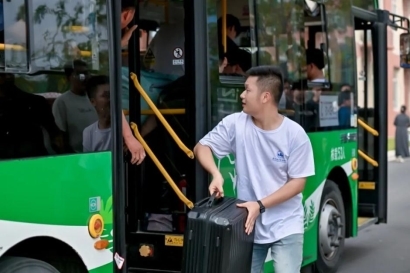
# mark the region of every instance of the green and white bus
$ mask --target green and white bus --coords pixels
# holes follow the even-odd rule
[[[252,66],[270,64],[281,66],[286,77],[284,102],[279,109],[283,114],[299,122],[307,131],[313,145],[316,175],[308,179],[304,192],[305,232],[303,271],[325,273],[337,272],[346,238],[357,236],[362,227],[387,222],[387,34],[390,28],[409,33],[409,20],[380,9],[373,0],[330,1],[280,0],[135,0],[136,13],[132,23],[139,25],[139,35],[133,34],[126,50],[121,47],[120,16],[121,0],[1,0],[0,32],[0,273],[39,272],[73,273],[78,272],[181,272],[186,211],[192,204],[208,196],[209,177],[192,157],[191,150],[199,139],[228,114],[241,110],[240,94],[243,88],[244,78],[241,73],[233,73],[244,69],[243,59],[230,55],[229,41],[247,53]],[[82,135],[82,131],[70,132],[56,125],[52,111],[55,100],[70,89],[64,68],[67,63],[72,64],[67,73],[71,73],[77,59],[85,61],[90,73],[110,76],[112,151],[72,152],[65,137],[69,133]],[[137,135],[139,130],[151,151],[141,166],[131,165],[123,150],[121,112],[126,113]],[[296,85],[313,65],[306,54],[306,48],[317,48],[325,55],[321,81],[312,80],[305,86]],[[216,161],[225,179],[225,193],[235,197],[236,178],[234,155]],[[347,106],[348,119],[348,126],[340,124],[340,110]],[[80,128],[83,123],[71,116],[66,128]],[[264,272],[274,272],[268,255]],[[226,69],[219,69],[225,55],[228,61]],[[318,106],[312,110],[305,106],[311,101]],[[232,41],[225,37],[232,34],[233,25],[236,32]],[[157,107],[152,107],[145,102],[147,96]],[[177,187],[170,187],[170,180],[175,181]]]

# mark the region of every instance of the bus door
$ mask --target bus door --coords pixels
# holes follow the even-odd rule
[[[206,182],[201,182],[201,177],[196,175],[196,165],[192,150],[197,140],[206,131],[201,129],[206,124],[205,117],[201,118],[205,110],[205,100],[201,100],[202,104],[196,104],[198,96],[206,95],[206,41],[202,36],[206,37],[205,12],[205,1],[139,1],[135,22],[139,27],[140,35],[130,42],[127,51],[123,52],[124,60],[123,66],[125,78],[131,74],[129,81],[129,98],[125,105],[134,133],[143,144],[148,156],[140,167],[127,166],[127,204],[127,224],[128,234],[127,245],[128,269],[134,272],[177,272],[181,270],[183,238],[187,211],[204,191],[198,190],[195,182],[207,188]],[[177,186],[178,195],[172,185],[172,181]],[[194,123],[197,119],[201,124]]]
[[[359,208],[358,217],[359,229],[374,223],[387,223],[387,216],[387,125],[388,102],[387,91],[387,26],[398,20],[401,25],[403,20],[395,15],[390,14],[386,11],[380,10],[373,12],[366,11],[352,6],[355,25],[356,58],[357,68],[357,101],[358,153],[358,172],[359,176],[358,195]]]

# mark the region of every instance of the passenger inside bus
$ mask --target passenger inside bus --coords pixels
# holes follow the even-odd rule
[[[242,49],[233,49],[235,50],[231,50],[224,54],[220,54],[220,61],[222,64],[225,60],[227,64],[224,64],[221,74],[236,75],[245,76],[246,72],[246,71],[250,69],[252,65],[251,61],[251,57],[250,53]]]
[[[173,84],[178,78],[178,83],[184,80],[185,69],[184,56],[185,48],[184,21],[177,21],[171,24],[165,24],[161,26],[159,30],[150,43],[146,53],[143,58],[144,70],[141,71],[141,83],[145,91],[148,91],[149,96],[154,103],[157,103],[161,93],[165,90],[169,90],[169,84]],[[143,116],[142,119],[143,125],[141,131],[142,136],[146,136],[156,128],[157,124],[156,115],[152,115],[145,119]],[[141,109],[149,109],[148,105],[142,98],[141,103]]]
[[[108,76],[100,75],[98,76],[94,76],[89,79],[86,84],[86,91],[91,103],[94,107],[98,116],[98,120],[84,129],[83,134],[83,152],[91,152],[111,150],[112,146],[111,128],[110,95],[109,81]]]
[[[351,94],[352,96],[351,91],[340,92],[340,100],[341,102],[339,110],[338,108],[338,113],[339,125],[341,129],[350,127],[350,120],[352,111],[351,106],[352,108]]]
[[[323,68],[325,67],[324,55],[322,50],[315,48],[310,48],[306,50],[306,58],[307,70],[306,68],[307,76],[308,80],[314,82],[323,82],[325,81],[325,77],[323,72]]]
[[[63,152],[63,145],[60,131],[55,124],[53,116],[46,100],[44,97],[24,92],[15,85],[15,76],[12,74],[0,74],[0,159],[7,159],[31,157],[44,156]]]
[[[220,67],[223,67],[222,72],[220,71],[221,74],[233,75],[237,75],[244,76],[246,71],[252,67],[251,53],[245,50],[240,48],[238,44],[235,41],[239,36],[241,32],[241,25],[239,19],[235,16],[231,14],[226,14],[226,52],[223,45],[222,32],[223,27],[222,16],[218,20],[218,27],[219,49],[219,53]],[[222,65],[225,60],[226,57],[226,65]]]
[[[74,60],[73,62],[65,65],[64,69],[67,80],[70,84],[70,89],[57,98],[54,103],[52,109],[55,121],[60,130],[64,132],[64,137],[65,141],[68,145],[69,149],[73,152],[79,153],[83,151],[82,139],[84,129],[99,119],[98,118],[97,113],[87,96],[85,83],[89,75],[87,64],[83,61],[79,60]]]

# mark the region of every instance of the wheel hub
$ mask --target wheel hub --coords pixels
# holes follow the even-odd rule
[[[343,225],[342,223],[341,216],[337,208],[328,202],[326,202],[322,208],[319,226],[319,235],[320,247],[324,256],[324,258],[329,259],[332,257],[337,250],[340,244],[340,240],[342,239],[342,229]]]

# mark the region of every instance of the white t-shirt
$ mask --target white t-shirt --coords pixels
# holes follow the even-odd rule
[[[285,117],[281,125],[276,130],[266,131],[261,129],[255,125],[251,117],[243,112],[232,114],[226,117],[210,132],[200,140],[200,144],[210,147],[218,159],[230,154],[235,154],[235,166],[237,174],[237,198],[246,201],[257,201],[270,195],[280,188],[292,178],[301,178],[311,176],[315,174],[313,153],[310,141],[306,133],[300,125]],[[256,221],[254,242],[260,244],[271,243],[293,234],[299,234],[304,232],[303,220],[304,216],[301,193],[294,197],[276,206],[267,209]]]
[[[83,132],[83,152],[87,152],[108,151],[112,149],[112,141],[111,128],[101,129],[99,128],[98,121],[85,128]]]
[[[53,105],[52,110],[56,123],[60,130],[67,133],[69,138],[69,143],[71,147],[75,152],[79,153],[83,152],[83,130],[87,127],[98,120],[98,116],[94,106],[91,103],[87,95],[79,96],[70,91],[67,91],[56,99]]]

